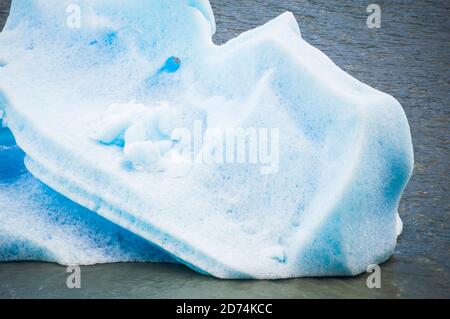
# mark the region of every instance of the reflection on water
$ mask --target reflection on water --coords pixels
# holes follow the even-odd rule
[[[298,0],[212,0],[218,25],[217,43],[222,43],[246,30],[256,27],[285,11],[293,11],[300,23],[304,38],[327,54],[342,68],[365,83],[395,96],[403,105],[411,125],[416,159],[415,173],[405,193],[400,206],[400,212],[405,224],[404,234],[400,238],[396,255],[382,267],[382,289],[370,290],[366,287],[366,275],[353,278],[300,279],[277,281],[223,281],[205,277],[179,265],[134,264],[102,265],[82,268],[82,290],[68,290],[65,285],[66,275],[65,268],[54,265],[37,263],[0,264],[0,297],[169,297],[230,297],[293,298],[314,297],[450,297],[450,211],[449,188],[450,136],[449,126],[450,58],[450,4],[446,1],[377,1],[382,10],[382,28],[369,30],[366,25],[366,6],[356,1]],[[0,0],[0,14],[6,12],[7,1]]]

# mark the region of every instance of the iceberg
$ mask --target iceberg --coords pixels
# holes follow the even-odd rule
[[[46,185],[109,221],[142,238],[182,263],[199,272],[221,278],[247,278],[272,279],[308,276],[347,276],[365,272],[369,265],[382,263],[393,254],[402,225],[397,212],[401,195],[412,173],[414,159],[409,125],[403,109],[395,98],[361,83],[334,64],[327,56],[304,40],[294,15],[287,13],[220,46],[213,44],[212,37],[217,27],[208,0],[77,0],[13,0],[10,16],[0,37],[0,108],[3,119],[24,152],[27,170]]]

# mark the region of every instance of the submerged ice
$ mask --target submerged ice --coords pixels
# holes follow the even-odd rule
[[[413,156],[409,125],[400,104],[392,97],[363,84],[341,70],[324,54],[304,41],[293,14],[287,13],[220,46],[214,45],[211,39],[215,31],[214,17],[208,0],[186,0],[78,1],[79,25],[69,23],[66,9],[74,3],[68,0],[13,0],[10,16],[0,38],[0,109],[19,146],[26,154],[26,167],[40,181],[110,222],[96,225],[99,235],[106,236],[108,225],[116,224],[149,243],[149,255],[155,253],[153,244],[195,270],[222,278],[281,278],[309,276],[353,275],[366,271],[368,265],[381,263],[393,254],[401,225],[397,212],[400,196],[412,173]],[[212,131],[244,129],[247,159],[242,161],[200,161],[206,155],[218,158],[229,150]],[[52,230],[64,227],[58,220],[73,213],[60,210],[61,217],[49,215],[39,232],[31,233],[21,245],[25,247]],[[193,161],[184,161],[181,128],[195,132],[196,128],[202,140],[193,150]],[[40,208],[30,205],[18,211],[6,199],[4,208],[18,227],[26,227],[26,214],[37,215]],[[276,143],[255,143],[256,148],[251,148],[247,128],[280,133]],[[253,165],[276,148],[278,153],[277,169],[261,175],[261,165]],[[13,238],[8,227],[2,227],[1,238]],[[84,263],[84,256],[74,254],[70,262]],[[44,250],[54,245],[52,239],[41,242]],[[76,230],[69,230],[74,239],[84,240]],[[64,259],[46,257],[52,261],[64,263]],[[61,252],[69,248],[61,240]],[[9,198],[16,189],[11,185]],[[89,227],[81,222],[79,228]]]

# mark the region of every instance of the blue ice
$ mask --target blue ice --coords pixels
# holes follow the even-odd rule
[[[369,265],[382,263],[394,253],[402,223],[397,212],[401,195],[412,173],[414,159],[409,125],[402,107],[395,98],[360,82],[339,68],[323,53],[304,41],[294,14],[285,13],[264,25],[219,46],[211,40],[217,26],[208,0],[79,0],[79,10],[67,12],[72,0],[13,0],[10,16],[0,37],[0,107],[3,119],[25,154],[26,169],[43,184],[30,177],[6,183],[8,200],[35,184],[45,194],[43,183],[86,209],[70,208],[65,199],[51,193],[44,209],[30,204],[18,210],[9,200],[1,201],[16,228],[28,227],[20,213],[46,217],[41,227],[20,243],[26,252],[33,242],[39,242],[39,251],[53,251],[55,238],[42,239],[63,228],[60,217],[74,218],[74,211],[82,210],[74,231],[63,231],[75,240],[89,241],[92,236],[82,237],[78,231],[85,228],[108,240],[99,241],[99,252],[108,241],[115,247],[122,242],[106,230],[116,225],[127,231],[127,245],[141,240],[147,243],[122,253],[139,257],[148,243],[197,271],[221,278],[285,278],[311,276],[355,275],[366,271]],[[248,161],[242,163],[196,162],[205,154],[220,155],[220,139],[207,129],[241,129],[273,132],[279,139],[268,148],[279,153],[261,165]],[[183,129],[195,127],[195,123],[201,123],[200,136],[206,141],[194,154],[194,162],[189,162],[179,147],[191,145]],[[70,257],[42,258],[58,262],[85,262],[84,256],[73,253]],[[106,258],[90,258],[91,262],[124,259],[120,253],[106,253]],[[62,239],[57,239],[58,252],[72,254]],[[1,233],[3,238],[13,238],[17,230],[8,228]],[[58,216],[44,211],[65,207]],[[12,165],[6,153],[0,165]],[[276,165],[277,170],[267,170],[267,163]],[[93,227],[85,221],[96,219]],[[148,248],[150,256],[156,253],[153,248]]]

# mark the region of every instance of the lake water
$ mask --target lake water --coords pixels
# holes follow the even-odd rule
[[[450,1],[376,1],[382,9],[382,24],[380,29],[369,29],[366,25],[366,6],[375,1],[283,0],[212,0],[219,29],[214,41],[222,43],[246,30],[256,27],[285,11],[293,11],[300,24],[304,38],[330,56],[335,63],[355,77],[372,86],[396,97],[404,107],[411,126],[416,158],[415,173],[402,199],[400,210],[404,223],[404,234],[400,237],[396,255],[382,266],[382,289],[369,290],[366,285],[367,275],[349,278],[300,279],[276,281],[224,281],[202,276],[180,265],[150,264],[118,264],[83,267],[83,288],[78,290],[67,290],[65,283],[67,276],[64,267],[41,263],[20,263],[0,264],[0,296],[9,298],[72,297],[199,298],[203,297],[222,298],[285,298],[420,297],[450,297],[450,207],[449,190],[450,136]],[[0,0],[0,27],[4,24],[10,1]]]

